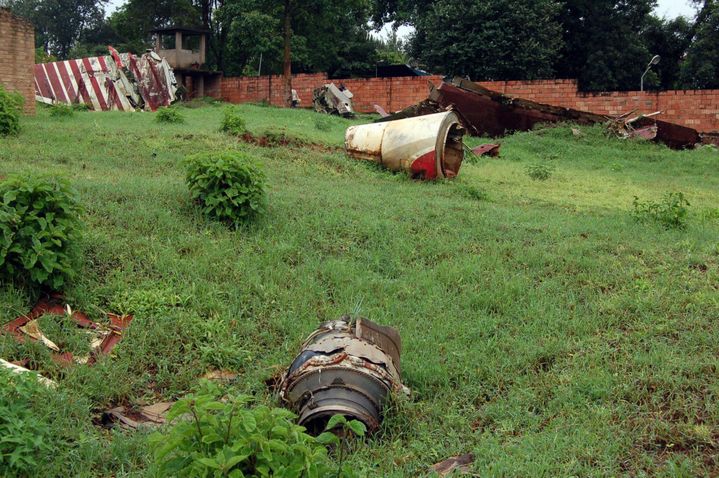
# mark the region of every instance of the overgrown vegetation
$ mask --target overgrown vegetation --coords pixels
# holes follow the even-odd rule
[[[633,200],[634,214],[635,218],[640,221],[645,221],[650,220],[659,223],[668,228],[684,229],[686,226],[686,220],[690,204],[682,192],[670,192],[663,195],[659,202],[649,201],[641,201],[636,195]]]
[[[230,135],[240,136],[248,131],[244,120],[236,107],[229,106],[225,108],[220,130]]]
[[[207,382],[198,393],[188,395],[174,404],[168,415],[168,420],[174,420],[172,427],[165,433],[157,433],[150,439],[155,451],[156,471],[158,476],[193,477],[262,477],[271,476],[321,478],[328,476],[329,468],[326,449],[294,422],[296,416],[286,409],[263,406],[249,407],[250,398],[243,395],[228,395],[221,399],[225,393],[217,387]]]
[[[24,100],[20,94],[7,91],[0,83],[0,136],[17,135],[20,130],[20,117]]]
[[[178,109],[173,107],[169,107],[165,108],[160,108],[156,114],[155,121],[159,123],[174,124],[184,123],[185,119]]]
[[[544,181],[548,180],[551,176],[554,170],[554,168],[546,164],[540,163],[535,163],[527,166],[526,171],[527,175],[533,180]]]
[[[71,117],[75,114],[75,110],[73,106],[62,103],[56,103],[49,107],[50,112],[50,116],[58,118],[64,118]]]
[[[38,285],[46,286],[58,290],[77,274],[77,259],[74,255],[80,235],[81,227],[80,218],[81,208],[77,200],[75,192],[65,179],[46,175],[27,173],[0,180],[0,230],[2,237],[0,244],[0,273],[5,279],[26,281]]]
[[[422,183],[346,157],[341,150],[347,125],[369,121],[333,117],[329,132],[314,128],[314,111],[237,106],[252,133],[274,129],[330,148],[254,146],[218,131],[224,109],[211,107],[181,110],[188,122],[168,128],[157,127],[153,115],[115,112],[76,115],[58,126],[45,108],[25,119],[20,137],[2,138],[0,175],[44,173],[68,177],[84,208],[83,273],[63,289],[71,306],[102,322],[105,311],[134,314],[134,321],[111,355],[92,366],[59,367],[43,345],[0,334],[0,358],[23,361],[60,385],[50,396],[38,395],[29,413],[51,427],[55,452],[33,456],[42,465],[32,477],[153,477],[153,457],[146,432],[109,431],[92,423],[116,404],[132,407],[185,397],[209,371],[233,372],[238,378],[219,385],[226,396],[252,395],[254,406],[278,407],[276,397],[264,383],[286,367],[320,321],[335,319],[360,305],[362,315],[398,329],[402,338],[402,379],[413,395],[392,401],[378,432],[364,440],[348,439],[343,462],[361,477],[427,476],[429,466],[457,454],[474,453],[471,472],[480,476],[710,476],[717,468],[718,397],[715,390],[719,268],[719,221],[712,219],[719,200],[716,149],[673,151],[656,144],[605,138],[601,127],[583,127],[579,138],[566,126],[503,137],[500,156],[464,164],[455,182]],[[199,151],[232,151],[262,162],[271,206],[259,222],[239,231],[202,218],[189,199],[182,159]],[[683,231],[633,220],[632,198],[657,201],[668,191],[681,191],[690,202]],[[30,289],[5,279],[0,286],[0,326],[31,309],[38,296]],[[549,181],[535,181],[526,175],[526,165],[547,162],[556,168]],[[72,346],[73,338],[43,322],[48,334]],[[339,450],[328,451],[329,466],[336,473]],[[471,189],[487,194],[488,200],[473,199]],[[488,139],[465,138],[471,148]]]
[[[220,153],[200,153],[186,158],[186,179],[192,198],[201,206],[204,215],[235,226],[254,219],[263,212],[265,205],[265,176],[262,170],[246,153],[228,151]]]

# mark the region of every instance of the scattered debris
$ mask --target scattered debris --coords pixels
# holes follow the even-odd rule
[[[464,152],[462,140],[465,130],[460,123],[458,116],[452,111],[445,112],[393,121],[348,127],[345,137],[345,148],[348,154],[355,159],[368,160],[378,163],[394,171],[406,171],[412,178],[421,179],[451,178],[457,175],[464,157]]]
[[[486,155],[487,156],[495,157],[499,156],[500,144],[489,143],[487,144],[483,144],[476,147],[471,150],[475,155],[480,156]]]
[[[29,314],[20,316],[3,326],[2,331],[12,334],[18,342],[23,342],[26,337],[40,342],[55,352],[52,356],[56,362],[66,364],[78,363],[91,365],[95,363],[98,355],[108,355],[121,339],[123,331],[128,327],[133,318],[132,316],[121,316],[110,313],[106,313],[111,325],[106,326],[93,322],[82,312],[74,311],[67,305],[61,305],[62,297],[59,293],[41,298]],[[86,357],[75,357],[69,352],[62,353],[57,345],[45,336],[38,326],[37,319],[47,314],[66,316],[76,323],[78,327],[91,331],[90,355]]]
[[[410,392],[400,382],[400,364],[401,342],[398,332],[393,328],[379,325],[361,318],[354,322],[346,316],[338,320],[324,323],[307,338],[299,354],[291,364],[280,385],[280,397],[299,414],[299,424],[304,426],[313,433],[321,432],[331,416],[338,414],[362,421],[371,432],[379,427],[382,408],[391,391]]]
[[[578,128],[571,128],[571,133],[572,131],[573,136],[578,137],[582,137],[584,136],[580,129]]]
[[[300,106],[301,102],[301,100],[299,96],[297,91],[295,89],[291,89],[291,107],[296,108]]]
[[[102,422],[106,427],[119,421],[121,427],[129,429],[136,429],[145,426],[156,426],[166,422],[166,415],[174,402],[161,402],[154,404],[133,409],[123,406],[115,407],[103,413]]]
[[[110,110],[131,111],[142,109],[155,111],[162,106],[169,106],[176,98],[177,85],[173,70],[167,62],[151,50],[138,57],[131,53],[119,53],[110,45],[109,55],[38,64],[34,66],[36,100],[48,104],[64,103],[69,105],[76,104],[85,104],[93,111],[106,111]]]
[[[430,467],[431,470],[443,477],[449,475],[455,470],[461,473],[467,473],[471,472],[470,465],[474,462],[474,458],[473,454],[466,454],[464,455],[452,457],[445,460]]]
[[[238,376],[238,374],[230,371],[222,370],[211,370],[200,377],[207,380],[211,380],[229,382],[234,381]]]
[[[36,375],[39,382],[50,388],[55,388],[58,384],[54,381],[36,373],[24,367],[17,364],[0,359],[0,366],[8,369],[15,373],[31,373]]]
[[[379,114],[381,118],[385,118],[390,115],[380,106],[376,104],[372,107],[374,107],[375,111]]]
[[[431,114],[451,108],[455,112],[466,129],[473,135],[501,136],[516,131],[528,131],[540,123],[553,123],[569,121],[580,124],[603,124],[617,119],[584,111],[538,103],[531,101],[512,97],[492,91],[466,79],[456,78],[449,82],[443,82],[437,89],[430,82],[428,99],[394,114],[378,120],[378,122]],[[691,148],[701,140],[698,133],[695,129],[655,119],[654,114],[633,119],[632,128],[637,131],[636,135],[647,137],[653,135],[653,127],[656,127],[655,139],[674,149]]]
[[[354,113],[352,105],[353,94],[341,84],[340,87],[335,86],[333,82],[317,88],[313,92],[313,103],[315,111],[328,114],[336,114],[345,117],[353,117]]]

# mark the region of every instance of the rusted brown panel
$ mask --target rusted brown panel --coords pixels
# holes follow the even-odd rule
[[[665,144],[669,147],[675,149],[684,149],[693,147],[696,144],[701,142],[701,138],[698,132],[694,129],[680,125],[650,118],[641,118],[634,123],[635,128],[646,128],[656,125],[657,129],[656,140]]]

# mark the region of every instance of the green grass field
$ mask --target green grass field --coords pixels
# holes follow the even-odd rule
[[[45,110],[25,120],[19,137],[0,140],[0,176],[25,170],[69,176],[85,207],[84,272],[65,292],[69,303],[100,321],[104,311],[132,313],[136,319],[112,355],[93,367],[63,368],[53,364],[46,349],[36,344],[20,345],[0,335],[0,357],[9,360],[31,357],[31,365],[60,383],[52,424],[66,451],[41,468],[49,476],[144,476],[151,459],[144,432],[109,431],[93,424],[102,410],[120,404],[137,405],[178,398],[194,388],[204,373],[218,368],[240,373],[228,392],[253,394],[259,403],[277,403],[264,381],[290,363],[305,336],[321,322],[354,312],[399,329],[403,341],[402,374],[413,395],[389,409],[380,431],[352,451],[349,459],[362,476],[425,476],[430,465],[455,454],[474,453],[473,471],[480,477],[631,476],[719,476],[719,155],[713,147],[677,152],[656,144],[605,138],[601,127],[583,128],[583,137],[574,137],[567,125],[502,138],[501,156],[465,163],[456,182],[422,183],[347,158],[340,148],[347,125],[369,121],[332,118],[329,130],[316,127],[314,112],[244,105],[240,108],[252,133],[282,132],[334,148],[264,148],[247,145],[218,132],[222,107],[182,108],[186,124],[159,125],[151,113],[79,113],[71,118],[51,118]],[[243,149],[263,163],[270,184],[268,213],[256,225],[234,231],[202,217],[190,201],[180,160],[192,152]],[[657,201],[667,192],[683,192],[691,204],[684,231],[633,219],[633,197]],[[0,323],[28,311],[38,296],[23,287],[7,283],[0,288]],[[544,181],[530,179],[527,167],[548,164],[552,176]]]

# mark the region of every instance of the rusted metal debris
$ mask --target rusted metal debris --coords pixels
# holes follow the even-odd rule
[[[161,402],[150,405],[134,408],[123,406],[115,407],[104,412],[102,418],[102,425],[109,426],[117,422],[122,428],[131,429],[137,429],[143,427],[151,427],[160,425],[166,422],[166,415],[174,402]]]
[[[110,323],[109,327],[92,321],[82,312],[71,310],[69,306],[62,304],[62,295],[55,294],[40,299],[34,308],[28,314],[20,316],[3,326],[2,331],[11,334],[17,341],[22,343],[27,338],[32,340],[39,341],[55,352],[52,356],[53,360],[62,364],[70,364],[74,363],[92,365],[96,362],[99,355],[108,355],[122,338],[123,331],[128,328],[133,318],[131,315],[121,316],[110,313],[106,314]],[[92,331],[91,350],[90,355],[86,357],[76,357],[68,352],[63,352],[48,338],[43,334],[38,325],[37,320],[45,314],[67,316],[76,323],[78,327]]]
[[[460,123],[458,116],[452,111],[444,112],[393,121],[348,127],[345,137],[345,149],[350,156],[356,159],[373,161],[395,171],[406,171],[412,178],[430,180],[440,178],[451,178],[457,176],[464,157],[464,152],[462,140],[465,130]]]
[[[487,144],[483,144],[471,149],[473,153],[478,156],[488,156],[495,157],[499,156],[500,144],[489,143]]]
[[[436,472],[439,476],[444,477],[451,474],[452,472],[456,471],[461,474],[470,472],[470,466],[474,461],[474,457],[472,453],[463,455],[452,457],[445,460],[430,467],[431,471]]]
[[[313,94],[313,104],[315,111],[322,113],[339,115],[345,117],[354,117],[354,112],[352,102],[353,94],[341,84],[340,87],[335,86],[333,82],[318,88],[314,89]]]
[[[110,110],[131,111],[141,109],[154,111],[163,106],[170,106],[176,99],[177,85],[173,70],[167,62],[152,51],[148,51],[139,57],[131,53],[119,53],[109,45],[109,55],[38,64],[34,68],[36,100],[48,104],[85,104],[93,111],[106,111]]]
[[[573,109],[549,105],[509,96],[492,91],[466,79],[456,78],[449,82],[445,81],[437,89],[430,83],[428,99],[377,121],[389,121],[402,118],[430,114],[452,108],[471,135],[479,136],[486,135],[497,137],[517,131],[528,131],[540,123],[574,122],[580,124],[602,124],[615,121],[616,118]],[[631,126],[643,137],[650,137],[656,128],[655,140],[675,149],[689,148],[700,142],[700,137],[697,131],[691,128],[659,120],[651,115],[635,119]]]
[[[354,322],[347,316],[337,320],[324,323],[307,338],[300,351],[285,374],[280,385],[280,398],[299,415],[299,423],[313,433],[321,432],[331,416],[338,414],[362,421],[371,432],[379,427],[383,407],[392,391],[410,393],[402,384],[400,378],[400,364],[401,342],[399,334],[394,328],[382,326],[362,318]]]

